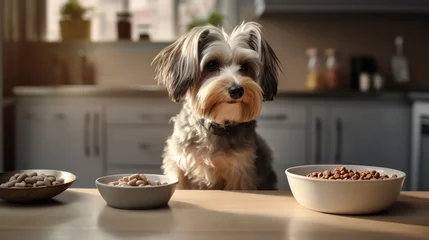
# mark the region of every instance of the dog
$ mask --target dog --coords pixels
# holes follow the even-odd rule
[[[229,35],[222,29],[209,25],[195,27],[165,48],[153,59],[152,64],[155,68],[155,79],[159,85],[164,85],[172,101],[184,103],[180,112],[170,120],[175,123],[173,133],[166,141],[163,156],[162,171],[167,175],[175,177],[179,180],[178,189],[223,190],[277,190],[277,177],[272,167],[272,152],[268,145],[256,132],[256,119],[260,113],[263,101],[272,101],[277,94],[278,76],[280,69],[278,58],[262,34],[262,26],[255,22],[242,22]]]

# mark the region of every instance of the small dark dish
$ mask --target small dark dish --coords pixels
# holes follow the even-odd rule
[[[35,203],[45,201],[54,197],[61,193],[71,186],[76,180],[76,176],[68,172],[58,170],[40,169],[27,169],[25,170],[21,170],[6,172],[0,174],[0,183],[4,183],[8,181],[11,177],[17,173],[27,173],[36,172],[39,174],[52,175],[58,178],[64,178],[64,183],[59,185],[33,188],[4,188],[0,187],[0,198],[7,202],[22,203]]]

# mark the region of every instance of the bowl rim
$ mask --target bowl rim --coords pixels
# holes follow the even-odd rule
[[[136,173],[132,173],[128,174],[127,173],[123,174],[117,174],[107,175],[99,177],[95,180],[96,185],[99,185],[113,188],[122,189],[150,189],[166,187],[178,184],[179,180],[177,179],[176,178],[174,182],[163,185],[158,185],[149,187],[145,187],[127,186],[118,186],[110,185],[100,182],[100,180],[108,177],[123,176],[129,176],[134,174]],[[141,173],[139,174],[143,174],[146,176],[161,176],[168,177],[168,176],[161,174],[149,174]]]
[[[383,167],[374,166],[370,165],[348,164],[342,164],[344,165],[336,164],[311,164],[307,165],[302,165],[290,167],[285,170],[285,174],[288,176],[291,176],[299,179],[303,179],[311,181],[327,182],[346,183],[350,184],[351,183],[366,183],[370,182],[372,183],[376,183],[399,180],[406,178],[406,173],[402,171],[395,169]],[[289,172],[291,170],[306,167],[322,167],[320,166],[332,167],[336,167],[340,166],[344,167],[351,166],[366,167],[370,168],[387,170],[391,170],[399,172],[403,176],[399,176],[396,178],[390,178],[385,180],[379,181],[356,181],[358,180],[350,181],[342,181],[327,179],[314,178],[310,178],[305,176]]]
[[[37,187],[38,188],[31,187],[13,188],[7,187],[0,187],[0,189],[13,190],[18,190],[22,191],[29,190],[35,190],[50,188],[54,188],[70,184],[72,184],[77,180],[77,176],[74,174],[70,172],[61,170],[51,169],[22,169],[20,170],[16,170],[4,172],[1,172],[0,175],[2,175],[10,173],[16,173],[32,171],[36,172],[37,171],[58,171],[63,173],[70,174],[73,178],[71,181],[65,182],[61,184],[49,186]]]

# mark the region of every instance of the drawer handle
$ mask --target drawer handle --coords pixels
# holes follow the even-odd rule
[[[86,157],[89,157],[91,153],[90,154],[89,136],[89,130],[90,126],[89,126],[91,118],[91,116],[89,112],[85,113],[84,122],[84,152]]]
[[[284,114],[275,114],[271,115],[262,115],[258,118],[261,120],[269,120],[280,121],[288,119],[286,118],[288,117]]]
[[[95,157],[98,157],[100,154],[99,137],[99,128],[100,130],[99,124],[100,122],[99,117],[100,119],[99,114],[100,113],[96,112],[95,111],[93,121],[94,133],[93,137],[94,153]]]
[[[149,144],[141,143],[139,146],[140,149],[142,150],[146,150],[150,148],[150,145]]]
[[[336,140],[336,152],[334,162],[335,164],[339,164],[341,161],[341,154],[343,138],[342,139],[343,132],[343,128],[342,124],[341,119],[337,119],[336,124],[336,134],[337,132]]]
[[[321,162],[322,142],[322,123],[320,118],[317,118],[316,121],[316,147],[315,162],[316,164],[320,164]]]
[[[151,118],[149,114],[148,114],[142,113],[144,114],[140,114],[140,118],[143,120],[147,120]]]

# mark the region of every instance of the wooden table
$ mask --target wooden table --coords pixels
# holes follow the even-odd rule
[[[395,240],[429,239],[429,192],[403,192],[395,205],[385,213],[369,216],[342,216],[319,213],[300,207],[289,192],[239,192],[217,191],[193,191],[177,190],[170,202],[169,208],[143,211],[135,211],[114,209],[107,206],[96,189],[70,189],[48,202],[38,205],[17,205],[6,203],[0,200],[0,240],[21,239],[41,240],[58,239],[178,239],[188,240],[195,239],[262,239],[294,239],[305,240],[344,239],[371,240],[376,239]]]

